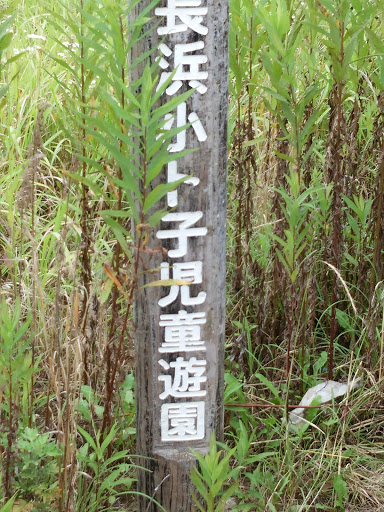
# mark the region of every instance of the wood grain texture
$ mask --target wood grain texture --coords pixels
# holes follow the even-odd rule
[[[203,261],[203,284],[190,286],[191,297],[203,290],[207,293],[206,302],[198,306],[181,306],[180,300],[162,309],[158,306],[158,300],[169,293],[169,288],[142,288],[137,296],[135,310],[136,336],[135,342],[136,358],[137,414],[137,453],[151,459],[140,458],[139,463],[151,472],[139,471],[138,491],[155,497],[168,512],[190,512],[193,508],[191,494],[190,470],[196,462],[190,448],[206,453],[213,430],[219,440],[223,434],[223,394],[225,307],[225,272],[226,254],[225,247],[227,132],[228,76],[228,1],[209,0],[201,6],[209,7],[203,23],[209,30],[207,36],[201,36],[191,30],[166,36],[166,44],[172,48],[175,43],[188,43],[203,39],[205,47],[202,53],[208,57],[208,63],[201,67],[210,74],[204,83],[209,88],[204,95],[195,92],[187,103],[188,113],[196,111],[208,135],[207,141],[199,143],[192,129],[188,128],[186,148],[199,148],[196,152],[178,161],[178,171],[198,177],[201,182],[195,187],[183,183],[178,188],[179,203],[174,212],[192,212],[201,211],[205,214],[195,227],[207,226],[208,232],[205,237],[188,238],[188,255],[177,260],[168,258],[159,252],[145,253],[140,264],[140,287],[161,277],[148,271],[166,261],[171,265],[176,261]],[[160,394],[164,389],[163,383],[158,381],[158,359],[169,359],[169,354],[159,354],[158,349],[164,335],[163,328],[159,327],[159,315],[177,313],[181,308],[191,312],[206,312],[207,323],[202,327],[202,339],[206,341],[206,353],[189,353],[198,358],[207,360],[206,407],[204,439],[190,442],[162,442],[160,432]],[[147,247],[153,250],[163,247],[166,251],[175,247],[175,242],[167,240],[159,241],[155,235],[158,229],[170,229],[162,222],[151,234]],[[157,45],[159,41],[156,29],[135,48],[131,59]],[[138,511],[154,512],[160,509],[145,498],[139,498]],[[145,3],[141,2],[136,9],[142,9]],[[161,180],[166,180],[166,169]],[[165,0],[158,6],[166,6]],[[186,83],[180,92],[187,89]],[[133,73],[141,73],[137,68]]]

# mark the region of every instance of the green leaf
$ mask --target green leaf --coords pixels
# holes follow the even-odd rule
[[[13,505],[15,501],[17,495],[15,494],[0,510],[0,512],[12,512]]]
[[[195,503],[195,504],[200,512],[205,512],[207,511],[203,508],[195,494],[192,491],[192,496]],[[193,479],[193,475],[192,478],[191,476],[192,480],[196,487],[197,487],[196,483]]]
[[[141,107],[141,114],[143,117],[143,122],[146,123],[148,119],[150,111],[151,105],[151,96],[153,88],[153,85],[150,66],[148,62],[144,70],[142,79],[144,86],[142,87],[140,107]]]
[[[131,241],[131,236],[129,232],[120,224],[114,220],[111,216],[107,215],[103,216],[104,212],[100,212],[101,215],[106,223],[112,228],[115,235],[120,245],[124,252],[128,257],[131,253],[131,249],[127,243],[127,239]],[[136,217],[132,215],[133,219]]]
[[[177,286],[188,286],[192,283],[189,281],[178,279],[163,279],[165,280],[152,281],[152,282],[142,286],[141,289],[152,287],[167,287],[176,285]]]
[[[147,223],[152,227],[153,227],[159,224],[161,220],[167,212],[167,209],[165,208],[160,210],[159,210],[154,213],[148,218],[146,219],[146,223]]]
[[[338,498],[338,503],[341,507],[342,506],[344,501],[348,499],[348,487],[346,483],[340,474],[334,474],[333,486]]]
[[[9,45],[11,42],[13,37],[13,33],[9,32],[0,38],[0,51],[2,51],[6,49]]]
[[[98,450],[97,446],[94,440],[91,435],[78,425],[77,424],[77,429],[91,447],[92,447],[95,452]]]
[[[366,33],[367,33],[370,40],[375,49],[378,53],[384,54],[384,43],[383,41],[375,32],[368,28],[366,28]]]
[[[294,165],[296,164],[296,162],[294,158],[289,156],[289,155],[284,154],[277,151],[275,151],[275,154],[280,158],[289,162]]]
[[[265,377],[261,374],[257,372],[254,376],[268,388],[272,393],[278,401],[278,405],[283,403],[283,401],[280,395],[280,391]]]
[[[176,189],[182,183],[188,178],[188,176],[177,181],[169,183],[161,184],[155,187],[146,197],[144,202],[143,209],[144,215],[153,207],[169,192]]]
[[[241,399],[242,398],[244,402],[245,400],[244,394],[242,390],[243,386],[243,382],[239,381],[234,375],[227,373],[225,375],[225,380],[226,384],[224,394],[224,403],[228,403],[233,395],[241,395]]]
[[[101,454],[104,454],[107,448],[114,438],[116,434],[116,428],[114,424],[106,437],[105,438],[101,446],[100,450]]]

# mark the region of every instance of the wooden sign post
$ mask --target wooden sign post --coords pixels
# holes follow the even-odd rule
[[[190,285],[142,288],[138,294],[135,311],[136,331],[137,447],[137,453],[146,457],[140,458],[140,464],[151,471],[139,471],[138,491],[156,499],[168,512],[191,512],[192,506],[190,472],[196,461],[191,449],[207,453],[212,432],[220,439],[223,432],[223,394],[225,307],[225,249],[228,57],[228,0],[162,0],[154,10],[152,32],[135,51],[139,54],[156,46],[161,71],[160,84],[176,70],[162,101],[169,100],[189,89],[194,89],[192,96],[176,108],[173,116],[168,117],[167,128],[191,126],[177,134],[167,150],[176,154],[187,149],[198,148],[195,152],[169,163],[164,170],[164,181],[174,182],[188,175],[187,179],[166,197],[169,213],[165,214],[146,247],[163,250],[151,254],[143,265],[144,270],[159,268],[157,279],[190,281]],[[158,507],[147,499],[139,497],[139,512],[159,511]],[[154,274],[143,271],[140,286],[151,283]],[[144,2],[138,2],[137,10],[144,9]]]

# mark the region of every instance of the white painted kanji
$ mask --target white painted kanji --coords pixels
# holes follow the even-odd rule
[[[175,81],[206,80],[208,77],[208,72],[200,69],[200,66],[207,63],[208,59],[206,55],[202,54],[192,54],[192,52],[203,50],[205,46],[204,41],[194,41],[196,42],[181,44],[176,44],[174,48],[174,68],[176,69],[175,78],[174,76]]]
[[[202,400],[198,402],[164,403],[161,407],[161,437],[162,441],[188,441],[205,439],[205,404]]]
[[[202,327],[207,321],[206,312],[187,311],[180,309],[177,313],[160,315],[159,326],[164,328],[164,335],[157,352],[161,354],[174,354],[173,358],[159,360],[158,381],[165,387],[158,392],[160,400],[174,399],[175,403],[162,403],[160,422],[162,442],[203,440],[205,436],[205,401],[192,401],[207,396],[207,362],[201,355],[207,352],[206,343],[202,338]],[[202,0],[166,0],[166,6],[155,8],[155,15],[163,18],[163,23],[157,29],[159,36],[189,32],[187,39],[175,37],[164,38],[159,47],[158,65],[162,71],[157,88],[168,96],[174,96],[189,88],[195,89],[195,94],[206,95],[208,74],[206,67],[208,60],[205,50],[204,36],[209,33],[204,21],[208,11]],[[164,309],[180,300],[181,305],[189,308],[204,305],[208,294],[195,286],[203,284],[203,261],[195,261],[163,262],[160,268],[161,280],[177,280],[188,281],[191,285],[170,285],[168,294],[157,302]],[[188,253],[189,239],[207,236],[207,227],[195,227],[203,217],[203,211],[190,212],[172,211],[162,217],[162,228],[155,233],[159,240],[174,240],[168,253],[168,258],[184,258]],[[188,131],[191,127],[191,137],[195,136],[200,143],[206,142],[208,136],[204,126],[204,120],[187,106],[187,102],[181,102],[172,113],[165,114],[159,137],[163,136],[165,131],[174,130],[175,134],[168,147],[168,153],[180,153],[185,150],[190,139]],[[179,160],[175,159],[167,164],[167,183],[173,183],[184,179],[183,184],[197,186],[200,182],[199,178],[191,176],[189,170],[184,173],[178,171]],[[167,192],[167,204],[171,209],[179,205],[178,189]],[[195,356],[190,352],[201,353],[199,358]],[[180,355],[180,352],[188,353],[188,357]],[[196,33],[194,37],[189,37],[192,32]]]
[[[195,297],[190,296],[190,285],[171,285],[169,294],[158,301],[159,307],[165,307],[176,301],[180,292],[181,300],[181,304],[185,306],[204,304],[206,297],[206,293],[202,291]],[[177,280],[183,280],[190,281],[191,284],[202,284],[202,261],[195,261],[193,262],[173,263],[173,275],[172,279]],[[163,262],[161,265],[161,280],[170,280],[170,268],[169,263]]]
[[[197,360],[195,356],[187,360],[182,357],[177,357],[175,361],[168,363],[162,359],[158,362],[164,370],[169,370],[173,372],[173,376],[171,375],[160,374],[158,378],[159,382],[164,382],[164,390],[158,397],[163,400],[169,397],[184,398],[203,397],[207,393],[205,389],[201,389],[201,385],[206,382],[207,378],[204,374],[206,369],[207,360]]]
[[[208,34],[208,28],[202,25],[203,18],[208,12],[208,7],[201,7],[201,0],[168,0],[166,7],[154,9],[157,16],[166,16],[166,25],[158,28],[157,31],[159,35],[163,35],[187,31],[188,28],[199,34],[204,35]],[[181,23],[176,23],[177,17]]]
[[[172,153],[180,152],[184,150],[186,146],[186,130],[183,130],[176,134],[176,142],[169,145],[167,150]],[[184,102],[177,106],[176,113],[176,127],[181,128],[186,125],[187,120],[186,109],[186,103]],[[168,130],[172,129],[175,120],[175,116],[169,113],[165,115],[165,123],[163,127],[164,130]]]
[[[207,134],[205,130],[201,121],[195,112],[191,112],[188,117],[188,121],[191,123],[199,142],[204,142],[207,138]]]
[[[160,315],[160,319],[159,326],[165,327],[164,340],[159,348],[159,353],[189,352],[194,351],[206,351],[205,341],[201,339],[201,326],[206,323],[206,312],[188,313],[184,310],[180,310],[177,314]]]
[[[172,77],[172,83],[166,88],[166,94],[172,96],[178,92],[182,86],[183,82],[187,81],[190,87],[195,88],[201,94],[205,94],[208,88],[201,81],[207,80],[208,76],[208,72],[199,68],[208,61],[207,56],[203,54],[193,54],[191,53],[204,49],[204,41],[197,41],[197,42],[182,44],[176,44],[174,51],[174,59],[172,69],[176,70]],[[164,42],[159,48],[162,55],[158,58],[158,62],[161,69],[166,70],[170,68],[169,62],[164,56],[168,58],[172,56],[172,50]],[[172,71],[165,71],[161,74],[157,90],[171,77]]]
[[[207,138],[207,134],[199,118],[195,112],[193,112],[188,115],[188,121],[190,122],[198,140],[203,143]],[[168,152],[173,153],[180,152],[184,150],[186,146],[186,130],[181,130],[176,136],[176,142],[172,143],[168,146]],[[185,126],[187,122],[187,116],[186,103],[184,102],[177,106],[176,111],[176,127],[181,128]],[[162,130],[172,130],[175,119],[175,115],[170,113],[164,116],[164,122]],[[161,133],[158,137],[161,137]]]
[[[177,166],[177,161],[173,161],[168,164],[167,171],[167,182],[170,183],[175,182],[188,176],[188,175],[182,173],[178,173]],[[173,190],[167,194],[167,203],[169,207],[176,207],[178,203],[178,195],[177,190]],[[199,178],[190,176],[183,183],[190,185],[194,187],[198,185],[200,181]]]
[[[155,234],[158,239],[178,239],[178,248],[167,251],[170,258],[177,258],[185,256],[187,254],[188,246],[188,238],[206,236],[207,232],[207,227],[191,227],[199,221],[203,216],[203,212],[199,211],[195,212],[179,212],[166,214],[162,219],[162,222],[178,222],[179,224],[177,229],[160,230]]]
[[[195,80],[190,80],[188,83],[191,88],[195,88],[197,92],[198,92],[203,95],[204,94],[206,93],[208,89],[207,86],[206,86],[199,81]]]

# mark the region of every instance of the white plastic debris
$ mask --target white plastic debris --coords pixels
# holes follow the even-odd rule
[[[224,512],[230,512],[235,509],[235,508],[237,505],[237,501],[233,498],[229,498],[226,503],[225,505]]]
[[[356,378],[348,383],[341,383],[334,381],[328,381],[315,385],[306,392],[299,404],[300,407],[293,409],[289,414],[289,418],[288,423],[299,429],[306,423],[304,416],[306,406],[310,406],[316,398],[316,405],[324,404],[344,395],[362,385],[361,378]],[[291,427],[289,431],[295,431]]]

